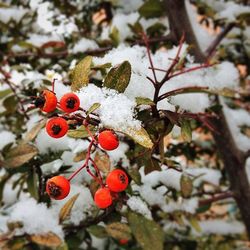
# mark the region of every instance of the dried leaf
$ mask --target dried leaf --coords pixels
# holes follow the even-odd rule
[[[129,226],[127,224],[118,222],[115,222],[108,225],[107,224],[106,230],[109,235],[114,238],[118,240],[123,239],[130,239],[131,237],[131,230]]]
[[[46,120],[43,120],[41,121],[34,126],[31,130],[27,132],[22,142],[22,143],[26,143],[31,141],[34,140],[40,131],[45,125],[46,124]]]
[[[21,144],[13,148],[9,151],[7,156],[4,162],[4,167],[9,168],[15,168],[20,166],[32,159],[32,158],[38,154],[38,151],[36,147],[28,144]]]
[[[59,247],[62,243],[61,239],[55,234],[51,232],[49,232],[49,233],[41,235],[30,235],[30,237],[29,237],[31,241],[42,246],[49,247]]]
[[[189,198],[191,196],[193,188],[193,184],[191,178],[184,174],[182,174],[180,181],[181,193],[184,198]]]
[[[68,200],[61,209],[59,215],[59,221],[60,223],[66,219],[70,214],[73,207],[79,195],[79,193],[75,195]]]
[[[75,157],[73,159],[74,163],[75,162],[83,161],[86,157],[87,153],[86,151],[82,151],[82,152],[77,153]]]
[[[97,152],[95,155],[94,160],[99,170],[104,173],[108,173],[110,171],[111,163],[108,155],[104,153],[100,154],[102,153]]]

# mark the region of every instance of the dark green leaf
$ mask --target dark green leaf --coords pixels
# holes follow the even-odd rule
[[[36,173],[33,169],[32,171],[30,171],[28,175],[27,182],[28,192],[29,192],[31,196],[37,200],[38,200],[38,178]]]
[[[104,81],[104,87],[111,88],[109,89],[114,89],[121,93],[125,91],[129,83],[131,75],[131,66],[129,62],[128,61],[124,61],[124,62],[116,67],[112,68],[107,75]]]
[[[112,237],[118,240],[123,239],[130,239],[131,237],[131,231],[128,225],[124,223],[117,222],[113,222],[115,223],[108,224],[106,228],[107,233]]]
[[[160,17],[164,12],[165,7],[164,9],[163,3],[158,0],[147,0],[138,10],[138,11],[141,16],[146,18],[147,19],[149,18]]]
[[[164,237],[164,233],[160,226],[159,226],[155,221],[147,219],[142,215],[133,212],[129,212],[128,215],[128,221],[132,232],[135,238],[140,245],[144,250],[153,250],[151,249],[163,250]]]
[[[104,238],[108,236],[108,235],[104,227],[99,225],[93,225],[89,227],[88,227],[87,231],[91,234],[98,238]]]

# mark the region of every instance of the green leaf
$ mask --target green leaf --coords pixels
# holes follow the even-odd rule
[[[146,18],[146,19],[150,18],[159,17],[163,14],[165,7],[164,9],[163,3],[158,0],[147,0],[138,10],[138,11],[141,16]]]
[[[142,97],[136,97],[136,100],[137,106],[142,105],[147,105],[154,106],[155,104],[151,99]]]
[[[73,207],[79,195],[79,193],[75,195],[68,200],[61,209],[59,215],[59,221],[60,223],[64,221],[70,214]]]
[[[101,104],[99,103],[94,103],[89,109],[86,114],[87,116],[93,112],[101,106]]]
[[[188,218],[189,221],[193,228],[199,233],[202,231],[198,221],[194,216],[192,216]]]
[[[91,234],[98,238],[104,238],[108,236],[108,235],[104,227],[99,225],[93,225],[89,227],[88,227],[87,231]]]
[[[70,137],[78,139],[82,138],[86,138],[90,136],[89,135],[84,125],[81,125],[80,127],[74,130],[69,130],[67,134]],[[89,128],[92,133],[95,133],[96,131],[96,130],[95,126],[89,125]]]
[[[123,239],[130,239],[131,237],[131,232],[130,228],[127,224],[118,222],[113,222],[115,223],[108,224],[106,228],[107,233],[112,237],[118,240]]]
[[[164,233],[160,226],[154,221],[152,220],[147,219],[142,215],[133,212],[129,212],[128,215],[128,220],[132,233],[137,241],[144,250],[153,250],[151,249],[163,250],[164,237]]]
[[[106,64],[96,65],[91,67],[91,69],[96,70],[100,70],[107,69],[112,67],[112,64],[110,63],[104,63]]]
[[[6,113],[8,114],[12,114],[16,112],[16,107],[18,103],[18,102],[15,95],[11,95],[4,99],[3,104],[4,108],[6,109]]]
[[[182,138],[186,141],[190,142],[192,139],[192,133],[191,126],[189,121],[185,119],[186,120],[182,120],[181,123],[181,132]]]
[[[139,129],[128,127],[129,128],[118,130],[116,130],[123,133],[130,137],[136,142],[146,148],[147,148],[151,149],[153,146],[153,144],[146,130],[142,127]]]
[[[182,197],[187,198],[189,198],[191,196],[193,188],[193,184],[192,181],[189,176],[188,176],[184,174],[183,173],[180,180],[180,184]]]
[[[36,199],[37,201],[38,199],[38,177],[35,171],[33,170],[29,172],[27,180],[27,185],[28,191],[32,197]]]
[[[161,169],[161,168],[158,161],[157,160],[152,158],[150,154],[150,157],[149,158],[147,157],[144,158],[145,162],[144,160],[145,169],[144,167],[145,176],[146,175],[154,171],[160,171]]]
[[[21,144],[17,146],[11,149],[10,149],[4,162],[4,167],[9,168],[15,168],[20,166],[32,159],[32,158],[38,154],[38,151],[36,147],[32,145],[26,144]]]
[[[111,34],[110,32],[109,36],[113,43],[116,48],[119,44],[120,42],[120,36],[119,31],[115,25],[112,29]]]
[[[11,93],[12,93],[11,89],[5,89],[7,90],[0,91],[0,99],[2,99],[9,95]]]
[[[129,175],[134,181],[137,185],[141,185],[142,184],[141,180],[141,176],[138,169],[133,167],[134,168],[129,168],[128,171]]]
[[[104,87],[117,90],[118,92],[123,93],[126,89],[129,83],[131,75],[131,66],[129,62],[128,61],[124,61],[124,62],[116,67],[112,68],[107,75],[104,81]]]
[[[71,87],[72,91],[77,91],[83,87],[88,85],[89,80],[89,76],[88,78],[90,72],[92,60],[92,56],[87,56],[77,64],[71,73],[72,79],[72,83]]]

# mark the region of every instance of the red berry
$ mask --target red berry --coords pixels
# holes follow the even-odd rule
[[[40,96],[36,98],[35,102],[35,106],[40,108],[43,112],[51,112],[55,110],[57,105],[57,98],[54,92],[48,90],[44,90]]]
[[[46,130],[49,135],[54,138],[60,138],[64,136],[67,133],[68,129],[68,125],[65,119],[64,119],[60,117],[54,117],[50,119],[49,119],[46,124]]]
[[[109,130],[105,130],[100,133],[98,137],[98,141],[101,147],[106,150],[112,150],[116,149],[119,145],[119,141],[117,135],[113,132]]]
[[[70,191],[70,183],[65,177],[61,176],[54,176],[47,181],[46,186],[46,191],[51,198],[58,200],[64,199],[69,193]]]
[[[72,93],[68,93],[64,95],[63,95],[61,99],[60,100],[60,108],[64,111],[68,113],[74,112],[74,111],[78,110],[79,106],[80,106],[80,102],[79,98],[76,94]]]
[[[121,192],[125,190],[127,188],[128,184],[128,177],[126,173],[122,170],[120,169],[116,169],[112,171],[107,175],[106,182],[110,190],[114,192]]]
[[[109,189],[105,187],[103,188],[101,188],[96,191],[94,198],[94,200],[96,204],[99,208],[104,209],[108,207],[112,204],[112,197]]]
[[[128,243],[128,239],[120,239],[119,242],[121,245],[124,245]]]

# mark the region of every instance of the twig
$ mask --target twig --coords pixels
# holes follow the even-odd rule
[[[211,58],[215,51],[217,47],[221,42],[226,35],[231,31],[234,26],[235,28],[236,23],[232,22],[233,23],[229,23],[226,27],[226,28],[222,30],[222,31],[215,39],[206,50],[205,53],[205,54],[207,58],[207,61],[210,57]]]
[[[204,199],[199,201],[199,205],[200,207],[203,206],[208,205],[214,202],[229,198],[234,198],[234,196],[233,192],[229,191],[226,192],[221,194],[220,194],[208,199]]]

